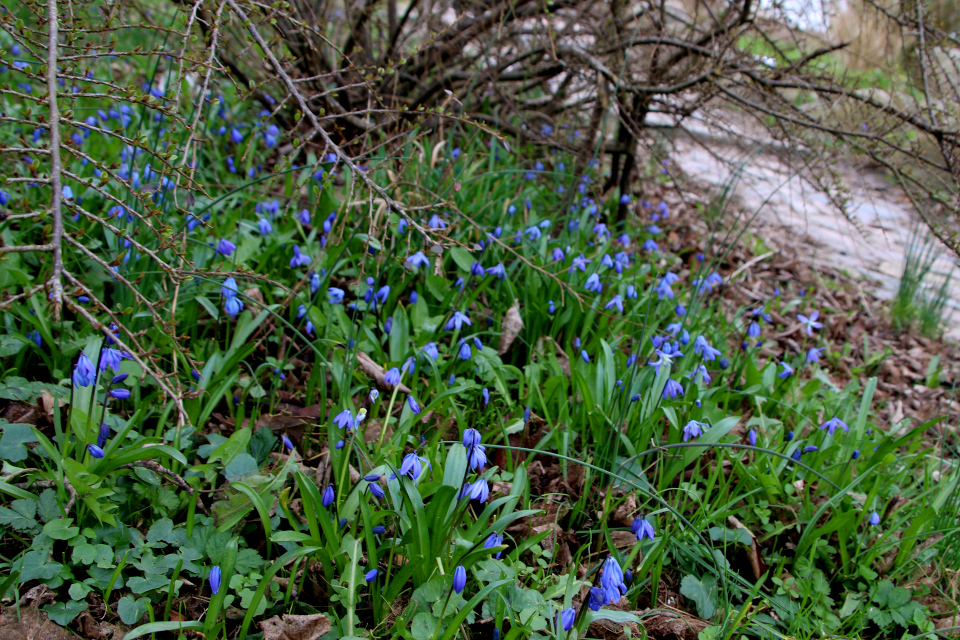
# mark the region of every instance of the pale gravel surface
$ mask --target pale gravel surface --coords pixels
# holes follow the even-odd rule
[[[866,285],[881,299],[890,300],[896,293],[915,215],[909,201],[901,190],[874,171],[859,169],[852,165],[835,167],[849,192],[849,213],[858,222],[856,227],[840,214],[824,194],[798,175],[793,167],[803,165],[800,157],[790,164],[774,154],[753,152],[742,145],[724,144],[715,140],[706,147],[687,138],[676,139],[671,159],[688,178],[703,185],[721,188],[728,183],[732,172],[743,164],[741,179],[735,186],[736,203],[750,214],[760,209],[758,230],[770,226],[777,228],[776,242],[791,242],[792,248],[809,259],[813,268],[821,263],[867,279]],[[955,342],[960,339],[960,273],[952,253],[940,244],[940,256],[933,267],[937,279],[951,273],[950,293],[945,330],[946,336]]]

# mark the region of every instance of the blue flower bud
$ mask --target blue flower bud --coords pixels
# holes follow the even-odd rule
[[[364,578],[367,583],[370,583],[377,579],[378,573],[378,569],[372,569],[365,574]]]
[[[376,535],[381,535],[385,533],[386,529],[384,526],[380,525],[372,527],[372,532]]]
[[[130,398],[131,394],[129,390],[122,388],[112,389],[110,392],[110,396],[122,400]]]
[[[87,447],[89,454],[95,458],[99,459],[103,458],[105,454],[102,448],[96,445],[92,444],[88,444]]]
[[[212,595],[216,595],[218,592],[221,585],[222,573],[221,569],[218,564],[211,569],[208,579]]]
[[[452,585],[454,592],[458,594],[462,593],[466,585],[467,576],[464,566],[460,565],[454,570]]]
[[[322,504],[325,508],[329,508],[333,502],[335,498],[335,494],[332,485],[328,485],[324,491],[322,495]]]

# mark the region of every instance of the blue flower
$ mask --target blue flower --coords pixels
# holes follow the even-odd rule
[[[238,288],[235,279],[232,277],[228,277],[223,283],[221,287],[221,293],[224,298],[232,298],[236,296],[238,292]]]
[[[787,378],[794,373],[793,368],[788,364],[784,362],[779,362],[780,366],[783,367],[783,371],[778,374],[778,378],[783,379]]]
[[[472,356],[472,352],[470,347],[468,343],[462,340],[461,339],[461,343],[458,354],[461,360],[469,360]]]
[[[397,367],[393,367],[384,375],[384,380],[386,384],[392,387],[397,385],[400,381],[401,377],[401,372]]]
[[[328,299],[331,304],[339,304],[343,302],[345,294],[344,290],[334,287],[328,287]]]
[[[311,215],[308,209],[304,209],[296,215],[297,219],[301,224],[305,226],[310,224],[311,220]]]
[[[312,260],[309,256],[302,254],[299,245],[295,245],[293,249],[293,255],[289,262],[290,268],[297,268],[301,266],[305,266],[310,264]]]
[[[472,483],[465,484],[461,492],[461,498],[468,497],[473,500],[477,500],[481,503],[485,503],[489,496],[489,486],[487,481],[485,478],[481,478]]]
[[[689,376],[692,379],[696,382],[697,377],[700,377],[705,385],[708,386],[711,384],[712,380],[708,370],[704,364],[699,364]]]
[[[432,229],[445,229],[447,226],[445,222],[436,214],[433,214],[430,218],[428,222],[428,226]]]
[[[809,364],[814,364],[818,363],[820,358],[822,355],[825,348],[821,347],[814,347],[809,349],[806,355],[805,361]]]
[[[860,455],[860,450],[856,449],[858,450],[854,450],[851,456],[851,460],[855,460],[859,459]]]
[[[572,263],[568,270],[568,274],[572,274],[574,270],[578,269],[583,272],[586,272],[586,265],[592,262],[592,260],[588,260],[582,255],[573,258]]]
[[[397,230],[398,234],[403,234],[406,232],[408,224],[405,218],[399,218],[397,226]]]
[[[99,366],[100,371],[106,371],[108,368],[113,370],[114,372],[118,372],[123,359],[129,358],[129,356],[122,351],[109,347],[104,347],[101,351]]]
[[[332,485],[328,484],[324,491],[322,495],[322,506],[325,508],[329,508],[334,501],[335,495]]]
[[[414,453],[409,453],[404,456],[399,471],[400,476],[405,475],[416,481],[422,475],[423,467],[422,463],[426,460],[418,456]]]
[[[585,290],[599,294],[602,290],[602,286],[600,282],[599,274],[594,273],[589,276],[585,284]]]
[[[405,262],[407,264],[413,269],[430,266],[429,259],[424,255],[422,251],[418,251],[406,259]]]
[[[619,200],[619,204],[622,205],[628,204],[631,202],[631,198],[629,194],[622,194]]]
[[[240,144],[243,140],[243,135],[238,128],[233,127],[230,132],[231,140],[236,144]]]
[[[110,427],[106,423],[102,423],[99,429],[97,442],[97,446],[102,449],[106,444],[109,438],[111,432]]]
[[[554,314],[556,310],[555,305],[553,300],[549,300],[548,303],[548,310],[549,314],[553,315]]]
[[[683,428],[683,441],[687,442],[691,439],[701,436],[705,429],[709,428],[709,425],[695,420],[690,420]]]
[[[620,566],[616,559],[611,555],[604,562],[600,582],[600,586],[603,591],[604,597],[604,604],[613,604],[620,601],[621,596],[625,594],[627,589],[624,580],[624,575]]]
[[[552,260],[559,262],[565,260],[565,255],[562,249],[558,247],[553,250],[552,255]]]
[[[216,252],[220,254],[225,257],[229,257],[236,249],[236,245],[232,242],[225,238],[221,238],[216,246]]]
[[[472,323],[468,316],[455,309],[449,321],[445,324],[444,329],[447,331],[460,330],[464,324],[472,327]]]
[[[655,528],[644,516],[638,516],[633,522],[631,526],[631,532],[636,536],[636,540],[639,541],[645,538],[651,540],[655,540]]]
[[[385,304],[389,297],[391,290],[390,285],[385,285],[378,290],[374,296],[377,303],[381,305]]]
[[[822,323],[816,321],[819,316],[819,311],[814,310],[809,317],[802,314],[797,315],[798,320],[804,325],[808,336],[812,336],[814,329],[822,328]]]
[[[694,340],[694,354],[700,355],[705,362],[711,362],[721,355],[720,351],[709,344],[705,338],[701,335]]]
[[[589,355],[586,350],[581,350],[581,358],[585,363],[589,364],[590,360]]]
[[[871,526],[877,526],[881,523],[880,517],[878,513],[874,511],[870,514],[869,523]]]
[[[489,391],[485,386],[482,390],[482,397],[484,406],[485,406],[489,404]]]
[[[561,611],[558,616],[557,624],[565,631],[570,631],[572,628],[576,618],[576,610],[573,608],[568,608]]]
[[[373,569],[367,572],[366,571],[364,578],[367,583],[370,583],[377,579],[378,573],[378,569]]]
[[[341,429],[352,427],[354,420],[352,412],[348,409],[345,409],[334,417],[333,421],[336,426]]]
[[[489,549],[503,545],[503,536],[493,532],[488,537],[485,541],[483,547],[485,549]],[[502,549],[493,555],[498,559],[502,556]]]
[[[667,381],[662,394],[662,399],[668,399],[666,398],[674,399],[679,395],[684,395],[684,390],[681,384],[670,378]]]
[[[381,499],[385,497],[385,493],[382,487],[376,482],[370,482],[368,485],[368,491],[377,499]]]
[[[393,324],[393,316],[387,318],[384,322],[384,332],[388,335],[391,333]]]
[[[380,525],[372,527],[372,532],[376,535],[381,535],[385,533],[386,531],[386,527],[381,525]]]
[[[467,448],[468,467],[472,470],[479,470],[483,468],[487,461],[485,453],[485,447],[481,443]]]
[[[417,414],[421,413],[421,408],[413,397],[408,395],[407,400],[408,405],[413,413]]]
[[[615,308],[621,313],[623,313],[623,299],[621,295],[617,294],[605,305],[605,309],[608,310]]]
[[[599,587],[591,587],[589,594],[588,606],[593,611],[599,611],[601,607],[605,604],[605,597],[603,589]]]
[[[833,434],[837,428],[841,428],[845,431],[849,431],[849,426],[837,417],[835,416],[829,420],[828,420],[821,425],[820,430],[827,430],[830,435],[834,435]]]
[[[294,446],[292,442],[289,437],[284,434],[280,436],[283,446],[289,451],[294,451]]]
[[[100,459],[104,457],[105,453],[101,447],[97,445],[92,444],[88,444],[87,449],[91,456],[95,458]]]
[[[208,579],[212,595],[216,595],[218,593],[221,583],[222,573],[219,565],[215,565],[210,571]]]
[[[73,383],[75,387],[86,387],[95,382],[96,376],[96,372],[93,364],[85,354],[81,353],[79,358],[74,368],[72,376]]]
[[[755,430],[751,429],[748,432],[748,440],[751,446],[756,446],[757,442],[757,435]]]
[[[230,317],[235,317],[244,309],[244,303],[238,298],[233,297],[225,299],[224,310]]]
[[[747,331],[747,335],[752,338],[756,338],[760,336],[761,331],[760,327],[758,323],[754,321],[749,324]]]
[[[658,252],[659,250],[658,244],[651,238],[647,238],[641,246],[642,250],[650,252]]]
[[[130,391],[124,388],[111,389],[109,395],[117,399],[123,400],[128,399],[131,395]]]
[[[467,576],[464,566],[460,565],[454,570],[452,584],[453,591],[458,594],[462,593],[466,585]]]
[[[499,280],[503,280],[506,276],[506,271],[504,266],[501,262],[496,265],[485,270],[485,275],[494,275]]]

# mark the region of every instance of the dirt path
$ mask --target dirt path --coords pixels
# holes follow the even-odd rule
[[[773,153],[752,153],[739,146],[712,143],[708,149],[689,139],[678,139],[672,159],[689,179],[717,187],[726,185],[737,166],[743,165],[742,175],[734,190],[738,202],[749,215],[758,210],[756,233],[774,243],[788,241],[799,254],[808,256],[814,268],[821,262],[873,281],[873,291],[880,299],[891,300],[896,294],[915,217],[904,193],[875,172],[859,171],[854,166],[838,167],[849,194],[851,216],[856,220],[859,229],[838,213],[826,196],[796,174],[794,169]],[[960,275],[951,253],[941,245],[939,255],[934,265],[934,283],[938,286],[947,275],[951,277],[945,322],[945,334],[951,340],[960,341]],[[775,233],[764,233],[763,228],[772,228]]]

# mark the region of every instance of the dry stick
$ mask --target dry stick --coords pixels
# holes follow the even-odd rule
[[[204,109],[204,101],[213,71],[212,63],[215,56],[217,42],[219,34],[219,23],[221,14],[225,5],[222,1],[218,7],[214,22],[209,53],[207,60],[207,72],[198,96],[197,106],[189,132],[188,140],[184,145],[179,167],[181,171],[189,156],[195,132]],[[170,312],[171,321],[175,327],[176,317],[176,312],[182,280],[177,278],[175,286]],[[187,233],[183,232],[179,269],[183,269],[185,258]],[[178,417],[177,433],[178,439],[183,423],[183,416]],[[173,358],[173,373],[176,374],[179,358]],[[178,379],[176,379],[177,392],[182,394],[182,388]],[[202,0],[198,0],[194,9],[195,13]],[[190,181],[193,182],[194,171],[191,170]],[[177,173],[177,185],[179,186],[180,173]]]
[[[58,14],[56,0],[47,0],[48,16],[48,45],[47,68],[48,102],[49,113],[48,122],[51,138],[50,150],[51,160],[50,180],[52,187],[52,206],[53,224],[52,233],[53,267],[49,282],[51,289],[55,320],[59,322],[63,300],[63,290],[61,279],[63,268],[62,249],[61,244],[64,231],[61,207],[61,167],[60,148],[61,140],[59,114],[57,97]]]
[[[231,7],[244,23],[259,46],[274,68],[290,94],[295,97],[302,113],[309,119],[311,125],[320,135],[326,145],[348,166],[353,176],[359,176],[361,180],[370,190],[375,192],[382,198],[417,231],[425,238],[430,238],[430,232],[410,217],[401,204],[393,199],[363,171],[360,171],[352,159],[334,142],[330,136],[320,125],[318,118],[309,107],[291,79],[274,55],[250,19],[238,5],[235,0],[227,0]]]
[[[144,460],[142,461],[137,461],[119,466],[118,469],[141,467],[149,469],[159,474],[166,476],[180,488],[186,491],[192,496],[196,493],[194,489],[184,481],[184,479],[176,473],[164,467],[155,461],[151,460]],[[196,499],[197,506],[205,513],[209,513],[206,507],[202,502],[197,494]]]

